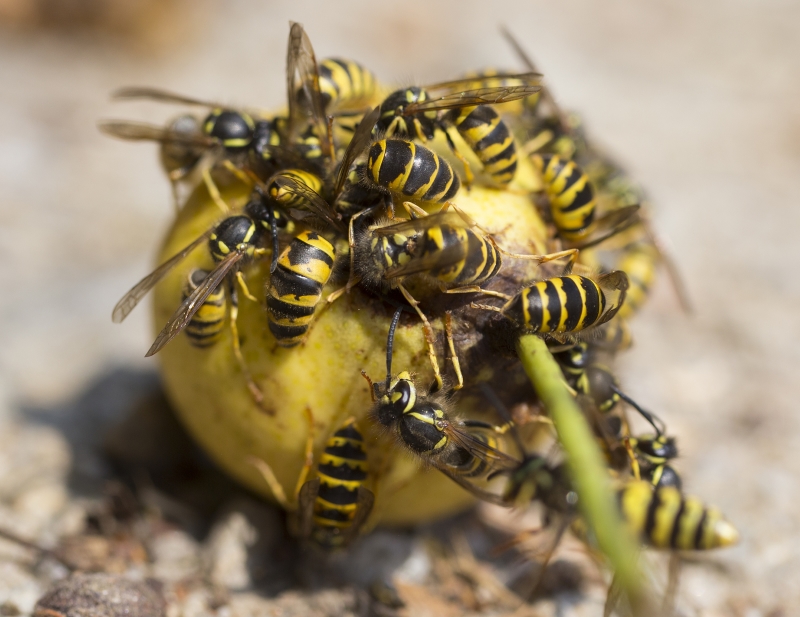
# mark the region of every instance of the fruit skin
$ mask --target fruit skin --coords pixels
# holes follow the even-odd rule
[[[182,334],[159,352],[161,371],[168,397],[188,431],[226,472],[249,488],[271,499],[269,488],[249,459],[256,456],[269,464],[290,500],[303,463],[308,426],[304,409],[310,409],[314,419],[314,447],[318,454],[328,436],[350,416],[363,419],[373,406],[361,369],[375,379],[385,377],[385,344],[392,308],[355,289],[319,312],[305,343],[290,349],[278,347],[268,329],[263,301],[270,260],[265,259],[244,270],[250,290],[259,300],[259,305],[240,295],[239,328],[243,355],[265,397],[266,414],[254,404],[232,352],[229,327],[215,346],[201,350],[190,345]],[[361,422],[365,435],[376,502],[371,523],[403,525],[432,520],[463,510],[473,502],[473,497],[436,470],[423,470],[369,420]],[[545,228],[532,203],[514,182],[509,192],[478,186],[460,192],[454,202],[494,235],[504,249],[529,253],[544,247]],[[222,215],[201,187],[189,199],[166,237],[159,260],[164,261],[213,225]],[[160,330],[180,303],[182,287],[189,269],[214,267],[206,249],[201,246],[154,289],[154,333]],[[402,322],[396,333],[394,369],[411,371],[421,385],[433,382],[420,323],[410,318]],[[248,194],[244,187],[223,189],[223,197],[236,209],[243,205]],[[513,267],[533,277],[530,262],[515,261]],[[325,288],[324,296],[343,284],[341,278]],[[462,404],[458,412],[468,417],[472,410]],[[439,319],[435,319],[434,328],[442,327]]]

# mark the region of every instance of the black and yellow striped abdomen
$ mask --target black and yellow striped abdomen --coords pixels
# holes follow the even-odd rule
[[[592,233],[597,202],[588,175],[572,161],[564,159],[557,155],[533,155],[532,160],[542,176],[543,183],[550,202],[551,216],[560,236],[569,241],[573,242],[585,239]]]
[[[448,453],[444,462],[452,471],[456,475],[466,478],[477,478],[486,475],[491,469],[490,464],[485,460],[479,457],[459,446],[454,447]],[[471,432],[473,438],[485,444],[488,448],[499,449],[499,442],[494,436],[486,432]]]
[[[628,276],[630,285],[627,291],[626,299],[618,314],[620,318],[627,319],[637,312],[644,304],[648,297],[650,289],[654,282],[659,259],[659,253],[655,246],[647,243],[637,243],[626,248],[616,268],[625,272]]]
[[[308,188],[318,194],[322,192],[323,188],[323,182],[321,178],[315,174],[301,169],[288,169],[272,176],[266,190],[271,197],[286,209],[293,208],[300,209],[307,205],[307,198],[297,192],[287,189],[285,185],[280,184],[279,179],[286,178]]]
[[[323,59],[319,64],[319,79],[320,91],[325,108],[340,107],[362,103],[369,103],[376,93],[378,88],[376,76],[363,66],[351,60],[335,58]]]
[[[578,332],[590,327],[600,319],[605,310],[607,302],[604,294],[598,283],[587,277],[576,275],[568,275],[540,281],[524,289],[508,302],[503,309],[503,314],[521,327],[532,332],[541,334],[552,333]]]
[[[225,326],[227,311],[224,283],[218,286],[207,298],[191,319],[184,330],[191,344],[196,347],[203,348],[212,346],[220,339]],[[195,268],[188,276],[183,292],[184,300],[202,283],[209,273],[205,270]]]
[[[299,344],[303,339],[309,328],[314,316],[315,309],[321,298],[323,288],[330,278],[335,260],[335,249],[331,243],[315,231],[305,231],[296,236],[279,257],[276,268],[271,277],[267,294],[268,326],[280,346],[289,347]]]
[[[327,442],[318,465],[319,488],[314,505],[313,519],[316,526],[325,529],[346,529],[352,524],[358,505],[358,493],[368,476],[368,466],[363,437],[357,428],[353,419],[349,419]]]
[[[495,183],[501,186],[507,185],[514,177],[517,167],[517,149],[512,135],[505,123],[494,109],[485,105],[454,110],[449,114],[449,118],[461,136],[480,161],[486,174],[490,176]]]
[[[367,166],[367,179],[401,199],[414,199],[425,202],[443,203],[453,198],[460,188],[460,180],[448,162],[427,147],[402,139],[386,139],[374,143],[369,151]]]
[[[500,253],[490,240],[468,228],[444,224],[426,229],[412,257],[436,264],[436,257],[440,256],[445,265],[435,265],[428,270],[428,274],[440,280],[448,287],[457,287],[482,284],[493,277],[499,270],[502,262]]]
[[[695,497],[684,497],[679,490],[673,487],[654,488],[649,482],[634,479],[619,489],[617,495],[623,518],[632,533],[646,544],[655,548],[685,550],[705,550],[732,545],[738,541],[739,535],[733,525],[726,520],[718,510],[706,506]]]

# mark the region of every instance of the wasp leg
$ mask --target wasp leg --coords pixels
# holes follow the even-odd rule
[[[350,256],[350,271],[348,281],[343,291],[349,292],[360,280],[362,278],[356,274],[355,265],[355,254],[354,221],[364,214],[371,211],[371,209],[365,209],[350,218],[348,232],[348,241]],[[332,300],[328,296],[328,301],[331,302],[341,295],[341,290],[339,290],[337,295]]]
[[[529,156],[535,153],[552,141],[554,134],[551,130],[543,130],[524,144],[520,150],[520,153],[524,156]]]
[[[488,310],[500,313],[504,312],[502,308],[473,302],[469,307],[482,310]]]
[[[464,170],[464,186],[468,191],[474,181],[474,174],[472,173],[470,164],[467,160],[458,150],[448,130],[444,129],[443,132],[446,138],[449,147],[454,156],[462,163]]]
[[[244,279],[243,275],[240,270],[236,275],[237,280],[242,290],[243,295],[250,300],[257,303],[258,299],[250,293],[249,289]]]
[[[630,460],[631,464],[631,470],[635,480],[641,480],[640,467],[638,461],[631,445],[629,437],[625,437],[623,441],[624,446]]]
[[[464,383],[463,376],[455,346],[452,333],[452,316],[450,311],[445,312],[445,329],[447,342],[451,356],[451,360],[453,364],[453,368],[457,378],[457,385],[452,388],[452,390],[458,390],[462,388]]]
[[[264,395],[253,379],[248,367],[241,352],[237,322],[238,316],[238,299],[235,286],[230,284],[229,291],[230,306],[229,315],[232,343],[234,355],[246,381],[248,389],[252,397],[259,408],[270,415],[274,415],[275,411],[266,409],[264,405]]]
[[[243,183],[247,185],[252,185],[252,180],[250,176],[242,170],[235,166],[232,162],[228,160],[224,160],[222,164],[232,175],[238,179]]]
[[[291,511],[294,509],[294,505],[289,502],[286,496],[282,486],[277,479],[271,467],[266,462],[259,458],[251,456],[249,459],[250,464],[254,466],[268,485],[273,496],[278,503],[284,510]]]
[[[306,406],[304,411],[308,425],[308,432],[305,449],[304,463],[298,478],[295,489],[295,496],[299,495],[300,491],[306,480],[313,464],[314,456],[313,458],[314,440],[314,423],[313,414],[310,407]]]
[[[402,284],[398,284],[398,288],[401,292],[407,301],[415,310],[423,322],[423,324],[430,363],[433,369],[438,391],[442,388],[443,383],[437,358],[434,345],[434,336],[432,327],[429,321],[419,307],[418,303],[405,288]]]
[[[442,293],[452,294],[467,293],[478,293],[500,298],[508,301],[513,297],[499,292],[484,289],[477,285],[460,287],[449,289],[442,283],[440,282],[439,286]]]
[[[230,209],[226,202],[222,198],[218,188],[211,176],[210,169],[207,168],[202,171],[202,178],[210,197],[223,213],[229,213]]]
[[[313,447],[314,443],[313,416],[310,408],[306,407],[305,412],[306,417],[309,427],[306,443],[304,463],[297,481],[295,490],[293,495],[294,501],[290,502],[286,495],[284,490],[274,473],[270,465],[261,459],[253,456],[249,457],[249,461],[259,472],[269,487],[275,499],[284,510],[293,511],[297,510],[297,502],[300,491],[304,484],[310,470],[313,465]]]

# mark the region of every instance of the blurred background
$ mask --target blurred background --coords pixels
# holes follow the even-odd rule
[[[68,431],[101,423],[142,388],[152,387],[155,365],[142,357],[151,341],[148,311],[135,311],[121,328],[110,323],[111,307],[149,269],[173,212],[169,187],[160,169],[154,145],[124,143],[101,136],[95,125],[99,118],[128,118],[159,122],[173,115],[177,108],[150,103],[110,103],[109,92],[123,85],[151,85],[223,102],[269,108],[284,103],[285,50],[289,19],[303,23],[320,58],[335,55],[360,60],[387,82],[432,82],[485,66],[521,69],[497,28],[505,23],[533,54],[560,104],[583,114],[590,135],[618,158],[653,197],[656,229],[665,236],[687,283],[696,312],[685,316],[664,277],[634,327],[636,346],[620,358],[620,375],[629,394],[659,414],[679,438],[682,456],[678,464],[688,491],[720,507],[743,533],[741,546],[714,555],[703,567],[685,566],[682,585],[700,615],[774,616],[795,614],[800,606],[800,365],[800,242],[800,17],[800,3],[783,0],[634,1],[405,2],[401,5],[364,1],[151,0],[0,0],[0,372],[0,521],[38,538],[58,533],[52,521],[66,526],[74,500],[63,478],[77,467],[99,465]],[[15,570],[0,551],[0,605],[11,596],[24,610],[41,591],[40,582]]]

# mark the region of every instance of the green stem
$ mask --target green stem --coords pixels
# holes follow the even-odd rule
[[[588,425],[573,396],[567,388],[560,368],[542,339],[534,335],[524,335],[518,341],[518,352],[524,368],[537,394],[553,423],[564,451],[579,499],[579,506],[600,548],[607,557],[615,573],[616,580],[637,605],[636,598],[642,599],[642,580],[638,563],[638,549],[635,541],[623,526],[612,490],[606,462]]]

